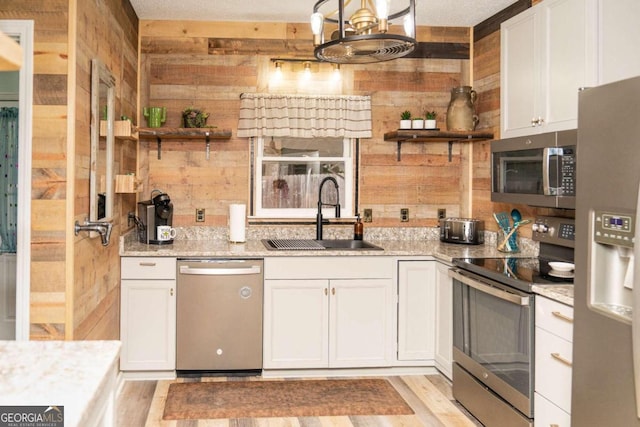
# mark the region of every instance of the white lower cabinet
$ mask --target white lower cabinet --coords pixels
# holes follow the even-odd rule
[[[121,338],[122,343],[120,369],[124,371],[162,371],[175,370],[176,330],[176,259],[159,257],[122,257],[121,264]]]
[[[398,361],[422,361],[421,365],[433,365],[451,380],[452,370],[452,280],[448,275],[450,265],[438,261],[424,260],[398,260]]]
[[[436,288],[435,281],[436,261],[408,260],[399,260],[398,265],[398,360],[433,360],[435,356],[436,333],[435,329],[436,321]]]
[[[453,279],[448,275],[448,271],[451,265],[440,262],[436,262],[435,276],[436,290],[436,318],[435,331],[436,335],[435,350],[435,362],[436,368],[444,374],[447,378],[452,379],[452,366],[453,326],[452,322],[453,314],[453,296],[452,292],[453,284]]]
[[[573,308],[541,296],[536,295],[535,300],[536,321],[535,334],[535,384],[534,413],[535,425],[539,427],[554,425],[558,427],[570,426],[571,398]]]
[[[302,369],[376,367],[391,366],[394,359],[395,343],[395,298],[392,260],[382,257],[302,257],[298,258],[265,258],[264,344],[263,365],[264,369]]]

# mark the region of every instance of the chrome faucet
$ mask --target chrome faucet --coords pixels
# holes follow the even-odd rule
[[[322,206],[335,206],[335,217],[338,218],[340,217],[339,191],[339,187],[337,182],[335,178],[331,177],[325,177],[321,182],[319,187],[318,202],[318,209],[316,219],[316,240],[323,240],[323,225]],[[331,181],[334,185],[336,190],[336,203],[334,204],[322,203],[322,192],[323,186],[327,181]]]
[[[90,221],[87,219],[85,219],[85,223],[82,225],[76,220],[74,229],[76,237],[80,231],[96,232],[100,234],[103,247],[109,245],[110,236],[112,229],[113,225],[111,222],[99,221]]]

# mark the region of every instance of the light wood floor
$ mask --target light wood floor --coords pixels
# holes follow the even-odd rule
[[[416,414],[408,416],[351,416],[329,417],[277,418],[253,418],[206,420],[164,421],[162,417],[168,387],[173,381],[126,381],[117,401],[118,408],[117,427],[400,427],[423,426],[436,427],[463,426],[476,427],[481,425],[462,408],[453,398],[450,384],[447,379],[440,375],[417,375],[413,376],[394,376],[386,377]],[[190,380],[178,379],[178,382]]]

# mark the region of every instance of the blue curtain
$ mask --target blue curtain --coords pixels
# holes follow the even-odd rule
[[[3,241],[0,245],[0,252],[16,253],[17,229],[18,163],[18,108],[12,107],[4,107],[0,109],[0,237]]]

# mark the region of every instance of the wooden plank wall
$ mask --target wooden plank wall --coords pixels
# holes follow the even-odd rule
[[[91,59],[98,58],[109,68],[116,81],[115,112],[117,119],[122,115],[135,118],[137,102],[138,20],[128,0],[85,0],[77,2],[77,33],[74,38],[76,50],[75,143],[75,175],[74,219],[82,223],[89,213],[89,180],[91,92]],[[135,209],[135,195],[115,195],[114,201],[114,225],[109,246],[101,246],[101,238],[89,238],[87,233],[82,233],[74,239],[73,250],[74,254],[72,300],[72,339],[119,339],[120,263],[118,244],[121,232],[127,230],[127,213]],[[135,142],[115,139],[114,168],[116,174],[135,172],[137,149]]]
[[[30,334],[32,339],[65,339],[66,297],[66,266],[65,241],[66,223],[65,210],[67,173],[66,167],[67,117],[68,0],[44,0],[36,1],[4,0],[0,8],[0,19],[34,19],[34,67],[33,108],[31,234],[31,291],[30,314],[31,329]]]
[[[195,22],[191,21],[140,21],[141,49],[140,106],[166,106],[169,113],[165,126],[179,126],[181,109],[190,106],[205,108],[211,114],[209,124],[232,130],[232,141],[212,143],[211,160],[205,160],[204,141],[162,141],[162,159],[158,161],[155,141],[140,141],[140,176],[147,179],[142,197],[148,200],[150,189],[161,189],[169,194],[174,204],[174,224],[183,226],[200,225],[227,225],[228,203],[249,203],[249,140],[236,137],[240,93],[246,92],[367,94],[373,97],[373,138],[361,141],[360,211],[371,207],[375,226],[435,225],[437,208],[444,207],[451,217],[460,213],[463,184],[460,179],[462,163],[459,144],[454,145],[453,160],[448,162],[448,144],[404,144],[401,163],[396,161],[396,143],[383,141],[383,134],[398,127],[401,112],[409,108],[415,115],[428,108],[439,112],[438,125],[443,129],[451,88],[468,82],[469,60],[423,59],[406,59],[366,65],[342,65],[342,80],[337,84],[331,81],[331,64],[319,64],[309,84],[300,84],[297,71],[285,63],[283,81],[278,83],[271,79],[274,68],[271,58],[312,58],[312,38],[307,24]],[[419,41],[469,43],[469,28],[419,28]],[[206,208],[206,223],[195,223],[195,208]],[[400,207],[409,207],[411,221],[400,223]],[[139,122],[145,123],[139,110]]]
[[[122,223],[126,224],[126,213],[135,206],[135,196],[116,197],[116,225],[109,248],[103,249],[98,240],[79,236],[74,241],[72,227],[75,218],[81,221],[88,215],[89,115],[90,59],[97,55],[112,68],[117,79],[116,113],[135,116],[137,109],[137,20],[128,0],[37,0],[31,1],[3,0],[0,6],[0,19],[34,19],[34,64],[32,166],[31,268],[30,339],[117,339],[119,335],[119,269],[118,240]],[[118,145],[116,151],[117,171],[135,172],[136,145],[131,142]],[[68,95],[76,93],[75,105],[68,103]],[[69,58],[78,58],[70,74]],[[67,156],[68,147],[75,147],[73,159]],[[77,120],[70,125],[73,115]],[[78,7],[78,16],[72,15]],[[67,212],[70,205],[74,213]]]

